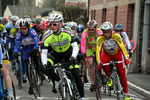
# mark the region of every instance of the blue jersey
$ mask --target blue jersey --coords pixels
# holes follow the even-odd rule
[[[34,29],[30,28],[29,27],[29,31],[27,35],[23,35],[21,31],[21,30],[16,34],[15,45],[14,52],[18,52],[19,51],[19,47],[22,46],[22,53],[25,53],[34,49],[38,47],[38,36]],[[25,60],[28,59],[28,55],[23,55],[23,59]]]
[[[10,29],[11,31],[12,28],[16,28],[15,25],[14,26],[12,22],[10,22],[6,25],[6,29]]]

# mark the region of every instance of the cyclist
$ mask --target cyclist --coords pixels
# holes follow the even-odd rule
[[[5,18],[4,17],[0,17],[0,24],[3,24],[5,27],[4,22],[5,24]]]
[[[44,48],[42,50],[42,57],[41,55],[43,66],[47,69],[51,67],[58,62],[59,62],[63,59],[68,62],[71,57],[72,61],[75,61],[76,57],[78,53],[78,47],[76,41],[75,43],[73,38],[71,38],[71,34],[69,30],[64,28],[60,28],[62,27],[63,17],[61,14],[53,13],[55,14],[51,14],[49,18],[50,24],[50,28],[52,31],[50,32],[49,30],[49,34],[45,35],[44,34],[43,40]],[[79,71],[78,69],[79,67],[76,63],[75,66],[69,66],[69,68],[68,68],[71,72],[74,78],[78,88],[81,99],[81,100],[85,100],[84,96],[84,92],[83,85],[81,79],[79,75]],[[47,72],[53,81],[54,80],[59,81],[60,79],[58,75],[53,71],[55,70],[47,70]],[[48,54],[48,58],[47,55],[48,49],[47,49],[49,45],[52,47],[52,51]],[[54,33],[51,33],[52,32]]]
[[[79,49],[80,49],[81,40],[82,33],[84,30],[84,26],[82,24],[78,24],[80,25],[77,25],[77,33],[76,37]],[[86,68],[85,70],[84,68],[84,83],[87,83],[88,81],[87,74],[86,76],[87,71],[87,67]],[[81,50],[80,50],[78,56],[77,56],[80,63],[81,58],[82,60],[81,54]],[[87,66],[88,66],[89,65],[86,65],[83,67]],[[86,64],[88,64],[87,62]]]
[[[89,20],[87,24],[87,30],[86,28],[82,34],[81,43],[81,49],[82,57],[85,58],[86,58],[86,54],[88,58],[89,57],[93,55],[94,55],[94,54],[96,51],[96,41],[97,37],[101,35],[102,33],[102,31],[98,28],[97,27],[97,22],[94,20]],[[85,60],[85,64],[86,63],[88,62],[89,66],[88,70],[88,74],[90,78],[91,83],[90,90],[93,91],[94,89],[93,74],[93,59],[92,57]],[[87,69],[87,66],[85,66],[86,68],[84,69]],[[86,47],[86,52],[85,50]]]
[[[3,66],[2,74],[5,80],[8,91],[8,95],[10,99],[11,98],[13,100],[14,100],[13,90],[12,85],[12,81],[9,74],[9,58],[7,50],[7,36],[8,36],[5,26],[2,24],[0,24],[0,40],[1,48],[0,46],[3,55],[2,56],[2,68]]]
[[[126,45],[127,44],[129,51],[129,58],[132,56],[131,45],[128,37],[126,32],[123,31],[123,25],[119,24],[116,24],[115,27],[114,31],[120,34],[121,37],[124,42],[125,40]]]
[[[110,22],[104,22],[100,27],[101,31],[102,29],[103,35],[99,36],[97,40],[96,58],[97,59],[98,67],[96,68],[101,69],[102,67],[104,71],[109,78],[108,77],[107,84],[110,88],[111,89],[113,89],[113,82],[111,76],[110,69],[109,71],[109,66],[103,66],[104,63],[109,63],[112,58],[113,58],[114,61],[123,61],[124,59],[125,63],[127,65],[129,64],[128,55],[125,47],[123,43],[119,34],[115,33],[112,32],[113,26]],[[123,66],[123,63],[119,63],[117,64],[116,65],[117,71],[120,78],[121,84],[123,88],[125,94],[124,98],[126,99],[124,100],[130,100],[130,98],[128,94],[128,91],[127,80]],[[123,60],[123,56],[124,58]]]
[[[41,31],[40,22],[44,20],[41,18],[37,18],[35,21],[35,25],[32,27],[36,32],[38,34],[38,36]]]
[[[11,22],[6,25],[6,29],[8,34],[10,34],[10,30],[13,28],[17,28],[15,26],[17,20],[19,20],[19,17],[17,16],[12,16],[11,18]]]
[[[38,52],[38,36],[34,29],[30,28],[29,29],[30,25],[27,20],[23,19],[20,21],[20,30],[16,35],[15,43],[14,54],[15,59],[18,60],[18,55],[19,47],[22,46],[22,51],[20,52],[25,53],[27,53],[29,51],[35,51],[30,55],[32,56],[34,61],[36,65],[36,67],[39,67],[38,62],[37,64],[38,58],[37,56],[36,56]],[[28,69],[28,61],[29,63],[28,59],[28,55],[23,55],[23,59],[26,65],[26,68]],[[28,93],[31,95],[32,93],[33,95],[33,91],[31,86],[30,85]],[[27,74],[29,80],[28,71],[28,70],[27,69]],[[29,81],[30,83],[30,80]]]
[[[42,41],[42,38],[45,32],[49,30],[49,28],[50,24],[48,20],[44,20],[40,22],[41,31],[39,35],[38,36],[39,41]]]
[[[27,18],[31,18],[30,17],[29,15],[24,15],[23,19]]]

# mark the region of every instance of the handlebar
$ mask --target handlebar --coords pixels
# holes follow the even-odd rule
[[[121,61],[113,62],[111,59],[110,63],[104,63],[103,66],[110,65],[112,63],[116,64],[117,63],[124,63],[124,61]]]

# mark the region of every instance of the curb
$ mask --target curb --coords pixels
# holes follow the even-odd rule
[[[143,95],[150,98],[150,92],[132,83],[128,81],[127,80],[128,86],[128,87]]]

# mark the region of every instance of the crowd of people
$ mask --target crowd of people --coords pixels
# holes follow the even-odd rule
[[[124,96],[125,100],[131,100],[129,94],[128,96],[128,92],[127,79],[125,73],[124,64],[129,65],[129,59],[132,55],[131,47],[129,39],[126,32],[123,31],[123,25],[117,23],[114,28],[110,22],[106,22],[102,23],[98,28],[96,20],[89,20],[86,26],[79,23],[73,22],[68,22],[64,23],[63,15],[57,13],[53,13],[49,15],[49,19],[37,18],[34,20],[27,15],[25,15],[22,19],[17,16],[12,16],[10,20],[4,17],[0,17],[0,55],[1,59],[0,64],[1,68],[3,68],[2,73],[4,77],[8,91],[8,95],[11,100],[14,100],[14,96],[12,92],[13,88],[12,89],[11,79],[9,75],[9,60],[11,63],[11,68],[16,70],[16,62],[18,59],[18,51],[22,48],[20,52],[25,53],[29,51],[34,51],[32,55],[31,55],[34,59],[34,61],[37,67],[40,66],[36,62],[37,60],[36,53],[41,52],[41,57],[42,67],[43,71],[40,72],[44,79],[43,74],[47,75],[51,79],[55,81],[59,82],[60,78],[53,70],[48,68],[53,66],[62,60],[68,61],[70,60],[75,63],[73,67],[70,63],[66,69],[70,71],[74,78],[80,95],[81,100],[85,100],[84,89],[83,82],[89,82],[92,84],[89,88],[91,92],[94,90],[93,69],[93,60],[92,56],[96,54],[97,67],[99,70],[103,69],[108,78],[107,80],[107,84],[109,87],[113,87],[113,80],[110,73],[109,66],[103,66],[104,63],[109,63],[112,58],[115,61],[125,61],[122,63],[116,64],[117,71],[124,91]],[[26,53],[21,60],[22,64],[23,76],[23,83],[26,83],[27,81],[26,77],[28,76],[28,72],[26,72],[28,67],[28,56]],[[79,64],[80,62],[78,58],[79,54],[84,61],[84,81],[82,81],[79,72]],[[124,45],[126,43],[129,49],[129,54],[127,54],[127,51]],[[30,85],[28,93],[33,94],[32,88]],[[39,50],[39,41],[43,42]],[[87,75],[89,75],[89,80],[87,76]]]

